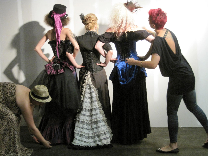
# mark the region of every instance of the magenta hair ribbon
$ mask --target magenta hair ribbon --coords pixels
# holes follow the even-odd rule
[[[62,14],[58,14],[53,11],[51,17],[53,17],[55,22],[55,26],[56,36],[56,45],[57,55],[59,58],[58,46],[60,43],[60,36],[62,28],[62,23],[60,17],[61,17],[65,16],[66,12]]]

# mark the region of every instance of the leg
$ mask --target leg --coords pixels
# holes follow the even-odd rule
[[[177,113],[182,97],[182,95],[172,95],[168,93],[167,96],[167,107],[168,123],[168,127],[170,140],[170,144],[157,150],[159,152],[168,152],[173,151],[171,152],[177,153],[178,151],[177,146],[177,142],[178,126],[178,118]]]
[[[195,90],[192,91],[184,95],[183,99],[185,103],[188,110],[193,113],[198,120],[204,128],[207,134],[207,137],[206,142],[208,142],[208,121],[206,116],[202,109],[197,105],[196,98],[196,94]]]
[[[183,96],[181,95],[175,95],[167,94],[167,108],[168,122],[168,126],[170,141],[170,143],[177,143],[178,126],[178,118],[177,114],[180,103]]]
[[[32,149],[28,149],[21,144],[20,137],[20,121],[21,117],[19,115],[15,115],[9,108],[0,102],[0,143],[0,154],[1,156],[12,155],[23,155],[21,156],[31,155],[32,151],[33,151]]]

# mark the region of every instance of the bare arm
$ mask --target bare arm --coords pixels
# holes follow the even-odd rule
[[[74,37],[74,36],[69,28],[68,30],[67,28],[66,34],[69,39],[74,47],[73,57],[75,58],[77,55],[79,51],[79,46],[77,42]]]
[[[43,53],[41,49],[44,44],[47,40],[48,39],[46,33],[40,41],[39,41],[34,50],[38,53],[40,57],[48,63],[52,60],[50,60],[43,54]]]
[[[132,58],[128,59],[126,59],[126,63],[128,63],[130,65],[135,65],[146,68],[151,69],[155,69],[159,63],[160,59],[160,56],[158,54],[154,53],[153,55],[152,53],[151,61],[139,61]]]
[[[50,142],[45,140],[36,126],[34,122],[32,108],[31,110],[30,104],[24,103],[26,104],[21,105],[20,108],[21,111],[24,119],[25,119],[26,122],[29,130],[31,134],[32,132],[33,136],[34,134],[35,136],[45,147],[50,148],[51,148],[50,143]]]
[[[108,63],[109,63],[111,59],[113,54],[113,50],[109,50],[106,56],[105,62],[103,63],[98,64],[97,62],[97,65],[101,66],[106,67]]]
[[[71,62],[75,67],[79,69],[83,67],[85,66],[78,65],[75,59],[72,54],[71,54],[68,52],[66,52],[66,55]]]
[[[137,56],[143,61],[144,61],[149,58],[149,57],[151,54],[151,52],[153,44],[151,44],[151,45],[148,52],[147,52],[145,56]]]
[[[103,49],[103,45],[106,44],[98,40],[95,46],[95,49],[104,57],[106,57],[105,51]]]
[[[147,42],[152,42],[155,38],[153,35],[149,35],[145,40],[149,41]]]
[[[144,29],[148,32],[154,36],[156,36],[156,33],[155,32],[150,30],[145,27],[141,27]]]

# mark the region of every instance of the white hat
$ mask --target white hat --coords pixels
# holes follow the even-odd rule
[[[52,99],[49,94],[47,87],[43,85],[36,85],[32,90],[31,88],[30,95],[34,100],[35,100],[39,102],[44,102],[42,103],[49,102],[52,100]]]

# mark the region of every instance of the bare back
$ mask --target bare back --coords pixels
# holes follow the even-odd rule
[[[161,31],[158,35],[158,36],[163,37],[166,35],[165,39],[167,43],[171,49],[174,54],[176,54],[176,52],[175,43],[171,34],[170,31],[167,31],[167,34],[165,34],[167,29],[165,29]]]
[[[72,37],[73,35],[70,29],[66,28],[62,28],[60,36],[60,40],[69,40],[69,37],[67,35],[69,32]],[[55,29],[52,29],[48,31],[46,35],[49,40],[51,41],[52,40],[56,40],[56,34]]]

